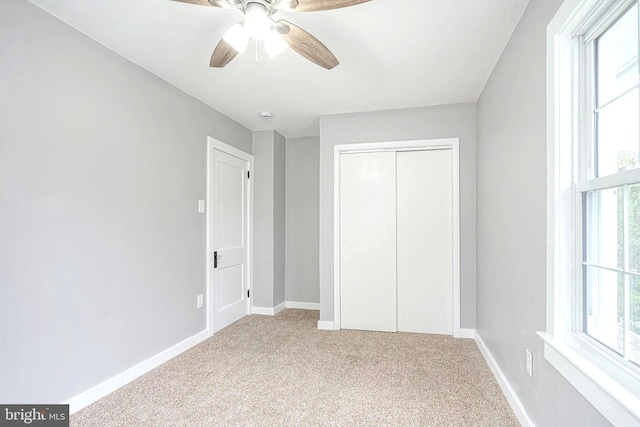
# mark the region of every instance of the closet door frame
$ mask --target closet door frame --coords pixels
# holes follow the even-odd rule
[[[452,209],[453,215],[453,263],[452,282],[453,290],[453,337],[467,337],[460,325],[460,202],[459,179],[459,138],[443,138],[437,139],[348,144],[334,145],[334,293],[334,329],[341,329],[341,259],[340,244],[341,240],[340,229],[340,154],[385,151],[408,151],[452,149],[452,177],[453,203]]]

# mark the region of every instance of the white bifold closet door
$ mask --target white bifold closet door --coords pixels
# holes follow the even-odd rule
[[[399,331],[444,334],[453,335],[453,320],[452,309],[453,302],[452,275],[453,263],[452,240],[452,158],[451,150],[431,150],[429,151],[397,152],[397,161],[397,322]]]
[[[340,160],[340,211],[341,233],[341,305],[347,309],[341,309],[341,327],[345,329],[353,329],[396,332],[396,234],[395,177],[396,173],[394,152],[376,152],[372,153],[342,154]]]
[[[434,333],[451,335],[453,331],[452,308],[452,270],[453,264],[452,241],[452,154],[449,150],[434,150],[342,154],[340,161],[341,306],[341,328],[348,329]]]

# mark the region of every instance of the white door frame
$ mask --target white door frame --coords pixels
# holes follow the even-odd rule
[[[206,239],[206,316],[207,333],[209,337],[213,336],[215,330],[214,325],[214,316],[212,311],[214,307],[213,295],[215,295],[214,288],[215,284],[213,278],[212,270],[213,266],[213,254],[214,248],[212,247],[213,219],[213,215],[215,211],[215,206],[213,202],[213,189],[211,185],[211,179],[214,175],[212,160],[214,149],[238,158],[249,163],[249,171],[252,172],[254,168],[254,156],[216,139],[208,136],[207,141],[207,181],[206,186],[207,190]],[[252,291],[253,257],[253,213],[254,187],[252,184],[252,179],[249,179],[248,186],[248,225],[247,258],[248,271],[247,282],[248,289]],[[252,302],[253,298],[253,292],[249,292],[248,307],[247,314],[251,313]]]
[[[341,273],[340,232],[340,155],[344,153],[353,153],[383,151],[407,151],[445,149],[452,149],[453,219],[453,311],[453,337],[465,337],[460,326],[460,225],[459,152],[459,138],[436,139],[348,144],[334,145],[334,329],[341,329]]]

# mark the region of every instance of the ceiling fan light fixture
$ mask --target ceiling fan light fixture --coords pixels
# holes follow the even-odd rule
[[[249,43],[249,34],[245,28],[241,24],[237,24],[230,28],[229,28],[222,38],[234,48],[238,53],[242,55],[247,48],[247,46]]]
[[[288,46],[280,34],[275,29],[271,29],[264,39],[264,43],[267,54],[271,59],[283,52]]]
[[[233,26],[224,34],[223,39],[236,50],[239,54],[243,54],[247,47],[249,39],[249,33],[241,24],[237,24]]]
[[[256,40],[256,64],[258,60],[257,41],[264,41],[268,56],[273,58],[288,47],[311,62],[328,70],[335,68],[340,63],[333,53],[321,42],[308,32],[286,20],[282,19],[276,21],[272,16],[281,10],[288,11],[308,12],[337,9],[369,2],[373,0],[173,0],[203,6],[214,6],[219,8],[236,10],[244,14],[244,19],[241,24],[235,26],[228,30],[216,46],[209,62],[209,66],[215,68],[222,68],[229,64],[234,58],[246,50],[249,38]]]
[[[253,39],[257,40],[261,40],[265,38],[271,29],[271,25],[267,8],[261,3],[251,2],[247,4],[245,11],[245,28]]]

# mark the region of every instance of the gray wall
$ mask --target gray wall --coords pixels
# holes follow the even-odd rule
[[[260,131],[253,134],[254,176],[253,182],[254,188],[254,210],[253,215],[254,228],[253,263],[253,305],[259,307],[273,307],[273,295],[275,274],[274,269],[274,207],[273,203],[274,197],[274,138],[273,131]]]
[[[274,132],[274,236],[274,273],[275,277],[273,295],[273,305],[277,306],[285,301],[285,224],[286,184],[285,180],[286,166],[286,151],[285,138],[276,132]]]
[[[196,295],[205,293],[205,216],[197,213],[197,200],[206,198],[206,138],[210,135],[250,153],[251,133],[243,127],[84,36],[24,0],[0,1],[0,303],[0,403],[61,402],[205,329],[205,309],[196,310]]]
[[[318,230],[319,214],[319,138],[315,137],[286,139],[286,251],[286,300],[296,302],[319,303],[319,269],[318,256],[319,234]]]
[[[285,138],[273,131],[258,131],[253,133],[253,146],[255,177],[253,181],[254,187],[254,224],[253,305],[257,307],[272,308],[284,301],[285,291]]]
[[[535,332],[545,329],[546,297],[546,147],[545,66],[546,26],[560,5],[560,0],[531,1],[493,73],[478,103],[477,204],[477,329],[524,405],[533,421],[540,426],[606,426],[607,421],[544,360],[542,342]],[[529,378],[525,372],[525,347],[534,351],[534,378]]]
[[[320,253],[319,251],[321,319],[329,322],[334,320],[333,243],[333,152],[335,144],[394,141],[454,137],[460,137],[461,272],[461,328],[475,328],[475,266],[476,232],[475,228],[476,208],[476,109],[475,104],[456,104],[452,105],[399,110],[327,116],[320,116]]]

